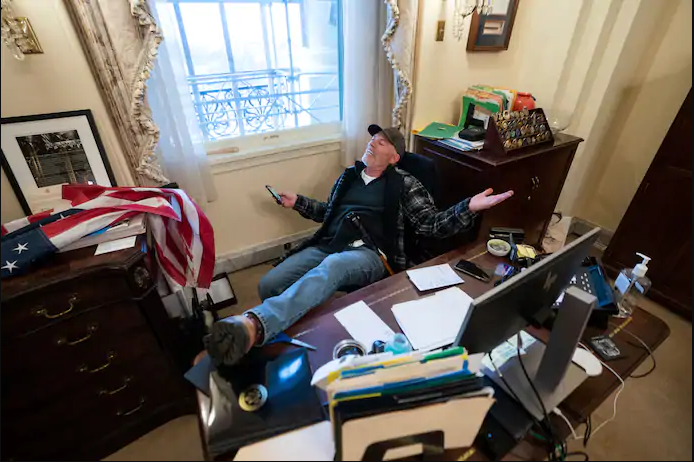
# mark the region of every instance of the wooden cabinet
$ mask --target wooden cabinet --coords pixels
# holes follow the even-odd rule
[[[652,280],[652,287],[648,296],[691,320],[692,313],[692,104],[690,92],[671,126],[604,255],[606,269],[614,276],[624,267],[632,267],[640,261],[634,252],[641,252],[652,258],[647,276]]]
[[[167,421],[190,411],[194,403],[194,392],[184,381],[165,348],[174,336],[170,324],[145,262],[146,255],[139,247],[96,256],[92,247],[57,255],[47,264],[24,276],[3,280],[1,321],[2,341],[2,460],[24,460],[101,459]]]
[[[483,213],[477,238],[481,242],[487,239],[491,226],[523,228],[526,233],[525,242],[539,248],[555,207],[578,145],[582,139],[568,135],[558,134],[554,143],[528,148],[519,152],[508,154],[486,150],[475,152],[465,152],[454,149],[441,142],[416,136],[415,152],[433,159],[436,164],[437,186],[435,200],[439,208],[446,208],[489,187],[498,193],[511,189],[515,192],[514,197]],[[452,248],[463,243],[452,239],[446,246]]]

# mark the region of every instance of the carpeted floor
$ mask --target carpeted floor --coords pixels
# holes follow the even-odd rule
[[[657,370],[651,375],[643,379],[630,379],[618,403],[618,415],[616,421],[609,424],[592,438],[587,451],[592,460],[692,460],[692,324],[651,301],[646,301],[644,308],[664,320],[671,328],[671,336],[656,352]],[[202,453],[196,417],[191,415],[176,419],[156,429],[110,456],[105,460],[202,460]],[[241,312],[259,303],[257,292],[257,282],[272,266],[260,265],[230,275],[240,304],[220,314],[226,316]],[[613,396],[593,414],[594,428],[613,415]],[[584,450],[579,442],[570,442],[569,447],[573,450]],[[645,363],[638,372],[647,370],[650,364]]]

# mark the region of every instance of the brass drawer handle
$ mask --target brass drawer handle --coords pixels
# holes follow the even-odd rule
[[[87,327],[87,334],[80,338],[70,341],[63,337],[59,338],[55,343],[59,346],[67,345],[69,346],[73,346],[81,343],[91,338],[94,333],[98,330],[98,323],[90,323]]]
[[[63,316],[71,312],[74,308],[76,304],[79,300],[77,295],[72,295],[69,300],[69,308],[66,310],[59,313],[53,314],[49,314],[45,308],[34,308],[32,311],[32,315],[37,316],[43,316],[48,319],[55,319]]]
[[[116,394],[124,390],[128,387],[130,382],[132,381],[132,377],[126,377],[125,376],[123,385],[115,389],[111,390],[101,389],[98,393],[99,396],[107,396],[105,395],[111,396]]]
[[[145,398],[141,396],[138,406],[128,411],[120,411],[116,412],[117,416],[128,416],[133,414],[141,410],[145,403]]]
[[[111,365],[111,361],[116,357],[116,352],[110,351],[107,355],[107,362],[104,364],[93,369],[89,369],[89,367],[85,364],[81,365],[76,371],[81,372],[95,373],[103,370],[107,368]]]

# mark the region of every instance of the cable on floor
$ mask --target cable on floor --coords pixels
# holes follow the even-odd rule
[[[614,324],[610,323],[610,326],[616,328],[620,329],[620,332],[623,332],[635,339],[641,344],[639,345],[634,345],[638,347],[643,347],[648,353],[652,361],[652,365],[651,369],[646,372],[642,374],[636,375],[631,375],[630,377],[635,379],[639,379],[644,378],[652,374],[656,370],[657,364],[655,357],[652,350],[650,348],[644,341],[632,332],[623,327],[617,326]],[[629,343],[633,345],[635,344]]]
[[[582,457],[581,461],[589,462],[590,460],[588,454],[582,451],[576,451],[574,452],[570,452],[566,454],[566,458],[580,456]]]
[[[575,429],[569,420],[562,412],[559,408],[555,408],[552,412],[558,416],[564,421],[571,432],[574,440],[578,440],[579,438],[575,430]]]
[[[583,444],[586,448],[588,444],[592,435],[592,417],[588,416],[586,420],[586,427],[584,435]]]
[[[608,424],[616,420],[617,416],[617,408],[618,400],[625,388],[625,381],[609,366],[599,358],[595,355],[594,355],[602,365],[612,373],[621,383],[620,389],[618,391],[615,397],[613,405],[613,416],[609,419],[605,421],[596,428],[595,431],[592,431],[590,436],[592,437]],[[581,347],[592,354],[592,351],[583,344],[579,343]],[[582,439],[585,437],[580,437],[577,439]]]

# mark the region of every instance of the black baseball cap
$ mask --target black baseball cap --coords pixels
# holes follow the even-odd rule
[[[372,136],[382,132],[388,140],[395,148],[401,159],[405,155],[405,139],[400,130],[394,127],[386,128],[384,129],[379,126],[380,125],[372,124],[368,126],[368,133]]]

